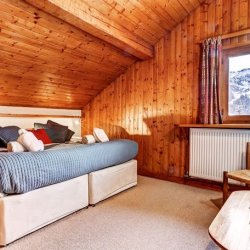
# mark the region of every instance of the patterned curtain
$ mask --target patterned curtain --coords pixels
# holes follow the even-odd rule
[[[202,49],[202,59],[201,66],[202,68],[200,84],[200,89],[199,112],[199,122],[203,124],[215,124],[222,123],[222,119],[220,109],[220,104],[219,99],[220,95],[219,92],[220,88],[219,83],[219,77],[221,61],[221,47],[222,49],[221,41],[221,37],[208,39],[203,42]]]

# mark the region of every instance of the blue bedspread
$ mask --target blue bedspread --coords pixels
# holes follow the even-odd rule
[[[13,153],[0,153],[0,192],[5,194],[24,193],[38,188],[57,183],[99,170],[110,166],[120,164],[132,159],[137,155],[138,150],[138,146],[136,142],[129,140],[116,140],[108,142],[102,143],[97,143],[89,145],[74,145],[56,146],[48,150],[37,152]]]

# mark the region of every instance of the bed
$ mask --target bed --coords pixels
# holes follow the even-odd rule
[[[43,152],[29,153],[0,153],[0,246],[6,245],[25,235],[38,229],[54,221],[78,210],[88,206],[90,204],[95,204],[119,192],[137,184],[137,162],[134,158],[139,148],[135,142],[128,140],[116,140],[104,143],[98,143],[91,145],[57,145]]]

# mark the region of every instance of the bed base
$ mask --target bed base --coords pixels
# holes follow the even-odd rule
[[[94,205],[103,200],[131,187],[137,185],[137,160],[131,160],[124,163],[116,166],[103,169],[98,171],[92,172],[88,175],[89,181],[88,180],[89,190],[89,204]]]
[[[10,195],[0,198],[0,246],[4,246],[34,231],[74,212],[88,206],[89,204],[93,205],[128,188],[135,186],[137,183],[137,160],[132,160],[122,164],[111,167],[88,174],[63,182],[45,187],[26,193],[18,195]]]
[[[87,206],[88,206],[88,175],[84,175],[64,182],[52,185],[19,195],[10,195],[0,199],[0,246],[4,246],[30,233],[55,221]]]

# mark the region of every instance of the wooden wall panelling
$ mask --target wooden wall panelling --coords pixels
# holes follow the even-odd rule
[[[165,42],[164,44],[164,39],[161,39],[157,45],[158,45],[157,52],[158,52],[157,61],[157,68],[156,75],[154,81],[154,87],[158,82],[158,89],[155,89],[156,95],[156,108],[157,112],[153,115],[157,117],[156,118],[157,130],[156,129],[157,138],[154,139],[158,141],[159,142],[156,149],[158,153],[159,152],[157,159],[156,157],[156,162],[155,167],[157,172],[161,167],[161,162],[164,162],[164,134],[165,130],[164,130],[166,118],[161,114],[165,114],[165,107],[164,102],[165,96],[164,92],[165,92],[164,80],[163,80],[165,75],[164,54],[164,49]]]
[[[137,105],[135,105],[135,113],[137,118],[137,122],[136,126],[137,126],[136,136],[135,138],[139,145],[139,147],[141,150],[139,153],[138,157],[138,161],[141,162],[143,162],[143,156],[144,146],[142,137],[139,135],[143,134],[143,129],[144,125],[143,116],[144,111],[143,108],[143,90],[141,90],[142,87],[140,83],[144,82],[143,81],[143,75],[141,70],[140,69],[140,64],[138,63],[135,65],[136,69],[136,82],[135,80],[136,88],[135,98],[137,103]],[[143,166],[139,165],[139,171],[142,171],[142,167]]]
[[[202,39],[228,33],[250,27],[250,1],[218,0],[213,1],[209,0],[199,7],[187,18],[172,31],[159,41],[155,46],[155,56],[153,59],[138,63],[130,67],[128,71],[122,75],[88,105],[84,111],[92,113],[95,124],[101,124],[97,120],[95,112],[98,108],[98,101],[106,102],[104,98],[105,95],[113,85],[115,92],[121,93],[120,103],[116,99],[110,99],[109,102],[117,104],[114,112],[109,114],[109,118],[113,116],[115,112],[119,112],[121,122],[112,121],[120,125],[127,133],[112,132],[112,138],[118,137],[135,139],[139,144],[139,173],[156,177],[167,179],[174,177],[180,177],[184,175],[185,163],[185,158],[188,152],[185,146],[185,141],[181,138],[180,131],[174,125],[177,123],[196,123],[198,118],[199,69],[200,49],[198,42]],[[235,43],[234,39],[226,39],[223,44]],[[237,42],[248,39],[248,35],[241,38],[236,38]],[[100,112],[99,116],[108,122]],[[83,120],[83,131],[85,134],[86,131]],[[237,10],[244,9],[243,12]],[[134,109],[130,108],[134,105]]]
[[[123,103],[122,104],[123,98],[122,100],[123,95],[122,86],[121,88],[122,84],[122,77],[120,77],[116,80],[118,80],[118,85],[117,83],[116,87],[118,90],[118,95],[119,99],[117,103],[115,104],[117,104],[118,112],[118,120],[116,126],[117,124],[117,132],[116,136],[119,136],[120,139],[122,136],[122,132],[123,132],[121,128],[122,128],[122,123],[123,119],[122,112],[123,109],[121,108]]]
[[[222,25],[220,25],[222,18],[223,20],[223,16],[222,1],[224,0],[216,0],[215,5],[215,34],[218,35],[222,34]]]
[[[198,107],[197,103],[199,91],[199,86],[198,84],[200,77],[199,63],[200,59],[200,46],[197,46],[197,42],[199,41],[201,37],[200,32],[201,34],[201,25],[196,25],[196,24],[201,22],[201,13],[200,8],[197,8],[194,12],[192,16],[193,16],[194,29],[194,33],[192,39],[188,34],[188,44],[193,47],[193,55],[190,55],[190,59],[192,57],[190,64],[194,67],[192,71],[190,71],[191,76],[193,73],[193,76],[192,89],[189,89],[189,92],[191,92],[192,104],[192,122],[195,123],[197,122],[198,114]]]
[[[146,115],[144,118],[147,128],[148,126],[147,135],[146,133],[148,143],[145,148],[146,152],[146,156],[144,153],[145,161],[145,165],[148,165],[148,169],[144,169],[150,171],[148,172],[153,172],[153,163],[154,139],[154,134],[153,136],[154,128],[154,122],[155,116],[154,118],[153,113],[154,105],[153,107],[154,102],[154,98],[153,77],[153,70],[154,72],[153,64],[153,60],[151,60],[147,63],[149,63],[149,68],[145,67],[141,67],[145,73],[147,70],[149,74],[146,83],[144,87],[144,98],[145,96],[144,103],[144,108],[146,111]]]
[[[114,101],[114,103],[110,103],[111,107],[113,110],[113,111],[108,113],[110,113],[110,119],[111,121],[110,126],[110,130],[113,137],[116,133],[116,128],[115,124],[117,124],[117,98],[116,87],[114,84],[112,87],[112,94],[111,99],[115,100]]]
[[[181,62],[180,68],[181,78],[180,76],[181,82],[181,89],[180,94],[181,92],[180,101],[180,123],[187,123],[189,119],[188,108],[188,101],[189,95],[185,94],[191,89],[189,87],[188,89],[189,82],[187,79],[187,71],[188,67],[187,60],[188,56],[187,47],[187,36],[188,22],[186,19],[182,22],[181,27],[181,55],[180,64]],[[178,128],[179,134],[179,142],[180,140],[179,150],[180,164],[178,165],[182,167],[180,167],[178,175],[183,176],[185,172],[184,165],[185,167],[185,148],[186,150],[184,140],[181,139],[181,132]]]
[[[115,119],[114,106],[112,102],[110,102],[109,104],[108,102],[107,109],[107,115],[109,123],[108,122],[109,130],[110,131],[112,136],[114,136],[114,127],[113,125],[116,118]],[[107,98],[111,100],[115,100],[114,87],[114,85],[111,85],[110,91],[108,96]]]
[[[240,0],[239,13],[240,17],[239,18],[239,30],[248,28],[248,4],[249,4],[247,0],[242,0],[241,2]],[[242,42],[248,41],[247,40],[247,35],[245,35],[240,37],[239,38],[239,43]]]
[[[176,47],[175,54],[175,67],[176,65],[175,72],[175,80],[174,107],[174,124],[179,124],[181,121],[181,69],[181,59],[183,55],[181,53],[181,42],[182,44],[181,35],[181,24],[180,24],[176,27],[175,38],[176,36],[175,41],[176,41],[175,46]],[[175,136],[174,137],[174,148],[175,146],[174,153],[174,163],[173,174],[178,176],[179,175],[180,167],[180,156],[179,152],[180,148],[180,139],[179,141],[180,136],[180,132],[178,128],[175,128],[174,131]]]
[[[232,1],[223,1],[223,13],[222,26],[221,24],[223,32],[228,33],[231,31],[231,17],[230,19],[231,11],[231,7]],[[226,45],[230,44],[230,40],[229,39],[222,42],[224,43],[222,44]]]
[[[215,30],[215,23],[216,25],[215,18],[215,1],[213,1],[208,5],[207,6],[205,18],[207,19],[205,19],[207,24],[207,32],[206,36],[212,37],[216,35]]]
[[[195,79],[196,79],[195,74],[196,74],[194,65],[196,60],[194,60],[195,54],[195,50],[197,46],[194,46],[196,40],[195,31],[195,26],[199,26],[200,25],[195,25],[194,20],[196,19],[195,15],[200,12],[195,11],[188,19],[187,21],[186,48],[187,57],[186,58],[187,62],[183,64],[186,65],[186,78],[184,82],[185,85],[185,81],[187,85],[186,88],[186,92],[188,93],[186,106],[187,110],[187,117],[186,122],[195,123],[195,118],[197,117],[196,113],[194,116],[194,107],[197,105],[193,105],[193,101],[197,102],[197,100],[195,96],[197,92],[196,88]],[[182,165],[181,176],[184,176],[189,166],[189,159],[188,155],[189,149],[189,144],[187,140],[186,139],[188,138],[183,138],[184,134],[182,133],[186,131],[181,130],[181,134],[182,138],[181,143],[181,155],[183,160]]]
[[[167,35],[165,39],[163,39],[164,43],[163,61],[164,73],[164,77],[162,80],[164,85],[163,94],[164,98],[163,113],[164,120],[163,133],[164,134],[163,141],[164,141],[163,148],[163,157],[162,161],[164,162],[163,169],[164,172],[167,173],[169,168],[171,154],[170,156],[171,151],[170,140],[172,132],[171,134],[170,132],[172,119],[171,115],[173,108],[174,103],[173,92],[174,90],[171,85],[171,73],[172,73],[170,69],[171,63],[171,58],[170,53],[168,56],[164,56],[166,49],[167,48],[171,46],[171,39],[170,35]],[[164,66],[169,64],[169,67]],[[166,114],[165,116],[164,118],[164,114]]]
[[[239,30],[239,21],[240,17],[239,15],[240,13],[239,14],[240,7],[239,9],[240,5],[240,1],[232,1],[231,18],[231,32],[233,32]],[[231,43],[236,43],[238,42],[238,38],[236,37],[231,39]]]
[[[193,96],[195,92],[195,88],[194,84],[195,78],[194,73],[195,75],[194,68],[194,59],[193,61],[194,53],[194,45],[195,41],[194,26],[194,18],[195,12],[187,21],[187,30],[186,39],[187,53],[186,64],[184,62],[184,68],[187,64],[186,71],[187,69],[186,76],[186,81],[184,81],[184,83],[186,82],[187,84],[187,92],[193,92],[193,95],[189,94],[187,98],[187,119],[191,124],[193,121],[193,112],[192,107],[194,106],[193,103]]]
[[[125,74],[120,77],[121,78],[120,80],[120,84],[119,88],[121,88],[121,108],[122,106],[121,113],[121,128],[124,128],[124,130],[121,130],[121,135],[124,139],[124,136],[126,136],[126,129],[125,131],[127,118],[126,115],[126,107],[127,109],[126,102],[126,76]]]
[[[152,148],[151,152],[152,162],[152,166],[151,164],[152,169],[151,171],[157,173],[159,161],[158,160],[159,155],[156,153],[158,149],[158,144],[153,143],[157,140],[159,144],[158,138],[158,134],[157,132],[160,126],[160,124],[158,120],[159,119],[157,115],[158,111],[157,107],[158,91],[159,86],[158,77],[158,70],[159,48],[159,44],[158,42],[155,46],[155,55],[152,62],[152,74],[153,72],[152,79],[152,83],[151,81],[153,91],[152,94],[152,116],[148,118],[153,120],[152,121],[151,129],[152,137]]]
[[[128,128],[128,132],[131,134],[131,138],[133,138],[133,128],[132,124],[133,114],[133,100],[134,82],[134,67],[132,67],[127,71],[129,71],[128,78],[126,81],[126,89],[128,92],[128,94],[126,99],[127,107],[128,107],[126,110],[126,127]]]
[[[176,46],[175,48],[176,40],[175,31],[174,31],[169,35],[170,37],[170,41],[169,48],[171,48],[170,52],[168,49],[168,57],[170,58],[169,65],[169,76],[167,82],[168,86],[169,84],[171,89],[170,95],[167,96],[167,100],[168,102],[171,106],[170,113],[168,114],[170,119],[169,120],[169,127],[167,132],[169,133],[169,142],[168,140],[169,146],[169,157],[168,170],[167,175],[172,175],[174,170],[175,158],[174,159],[175,153],[174,140],[175,136],[174,125],[175,103],[175,73],[176,67],[175,62]]]

